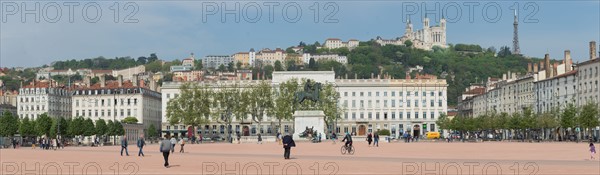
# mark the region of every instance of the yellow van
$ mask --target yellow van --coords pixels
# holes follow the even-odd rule
[[[426,138],[429,139],[439,139],[440,137],[440,133],[438,132],[427,132],[426,134]]]

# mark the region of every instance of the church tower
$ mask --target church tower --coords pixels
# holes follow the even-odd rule
[[[405,36],[412,39],[412,37],[413,27],[411,22],[410,19],[407,19],[407,24],[405,30]]]
[[[423,27],[422,38],[421,38],[423,42],[428,43],[432,43],[430,30],[429,19],[426,14],[425,17],[423,20]]]

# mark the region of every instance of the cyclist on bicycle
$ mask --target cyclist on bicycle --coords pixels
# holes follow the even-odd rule
[[[352,146],[352,138],[351,136],[347,131],[346,134],[343,140],[341,141],[345,141],[345,145],[346,147],[351,146]]]

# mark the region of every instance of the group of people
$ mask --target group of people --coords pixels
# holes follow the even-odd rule
[[[51,149],[55,150],[60,148],[64,149],[64,144],[61,144],[60,142],[60,138],[52,138],[52,139],[45,137],[41,137],[43,138],[39,138],[38,142],[41,149],[43,149],[47,150]],[[32,144],[32,149],[35,149],[35,144],[36,143]]]
[[[378,146],[379,140],[379,135],[376,131],[373,135],[373,133],[369,133],[367,136],[366,140],[368,143],[370,147],[371,145],[371,143],[373,147],[374,146],[378,147],[379,145]]]

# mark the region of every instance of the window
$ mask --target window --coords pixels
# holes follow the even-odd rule
[[[430,124],[430,131],[435,132],[435,124]]]
[[[131,116],[131,109],[127,109],[127,116]]]
[[[417,112],[415,112],[415,119],[418,119],[419,117],[419,113]]]
[[[435,93],[433,92],[435,91],[431,91],[430,93],[430,97],[431,95],[433,97]]]
[[[415,102],[415,107],[419,107],[418,102],[418,100],[413,101]]]
[[[368,112],[368,119],[372,119],[372,113],[370,112]]]
[[[88,110],[88,116],[91,117],[92,115],[92,110],[90,110],[92,109]]]
[[[357,101],[353,100],[352,101],[352,107],[355,108],[356,107],[356,103],[355,102]]]
[[[376,112],[376,119],[379,120],[380,118],[380,113],[378,112]]]
[[[287,133],[289,133],[289,125],[284,125],[284,131]]]
[[[415,90],[414,95],[414,96],[418,96],[419,95],[417,90],[416,92]]]
[[[399,94],[399,96],[403,96],[404,92],[403,94],[403,91],[400,91]]]
[[[352,119],[356,119],[356,113],[354,111],[352,114]]]
[[[124,109],[120,109],[120,116],[123,117],[124,115]]]
[[[364,119],[364,113],[362,111],[360,114],[360,118],[363,119]]]
[[[424,90],[422,93],[423,98],[424,97],[426,96],[426,92]]]
[[[348,96],[348,92],[344,92],[344,96],[348,97],[346,96]]]
[[[433,116],[435,116],[435,112],[431,112],[430,114],[430,118],[432,119],[436,118]]]
[[[427,112],[422,112],[423,114],[423,119],[426,119],[427,118],[426,113]]]
[[[443,96],[442,93],[444,92],[440,91],[439,90],[438,96],[442,97]]]
[[[434,104],[434,100],[430,100],[430,106],[432,107],[436,106]]]
[[[391,100],[391,107],[395,107],[395,100]]]
[[[411,100],[407,100],[407,107],[411,107]]]
[[[356,96],[356,92],[352,92],[352,95],[353,97]]]
[[[368,96],[370,97],[371,96],[371,92],[368,92]]]
[[[79,114],[79,110],[76,110],[76,116],[81,116]]]
[[[360,108],[364,108],[364,101],[362,100],[360,100]]]
[[[391,94],[392,97],[396,96],[395,95],[395,91],[392,91]]]
[[[377,98],[378,97],[379,97],[380,94],[378,90],[376,93]]]
[[[426,107],[426,100],[422,100],[422,106],[425,107]]]
[[[101,116],[104,117],[105,115],[105,111],[103,110],[101,110]]]
[[[344,114],[344,118],[347,119],[348,119],[348,113],[347,112]]]
[[[407,119],[411,119],[411,113],[409,112],[407,112]]]
[[[442,107],[442,100],[438,100],[438,106],[441,107]]]
[[[361,97],[365,95],[364,94],[363,92],[360,92],[360,95]]]
[[[392,112],[391,115],[391,119],[394,120],[395,120],[395,112]]]
[[[110,115],[111,117],[111,109],[108,109],[107,113],[109,117]]]

